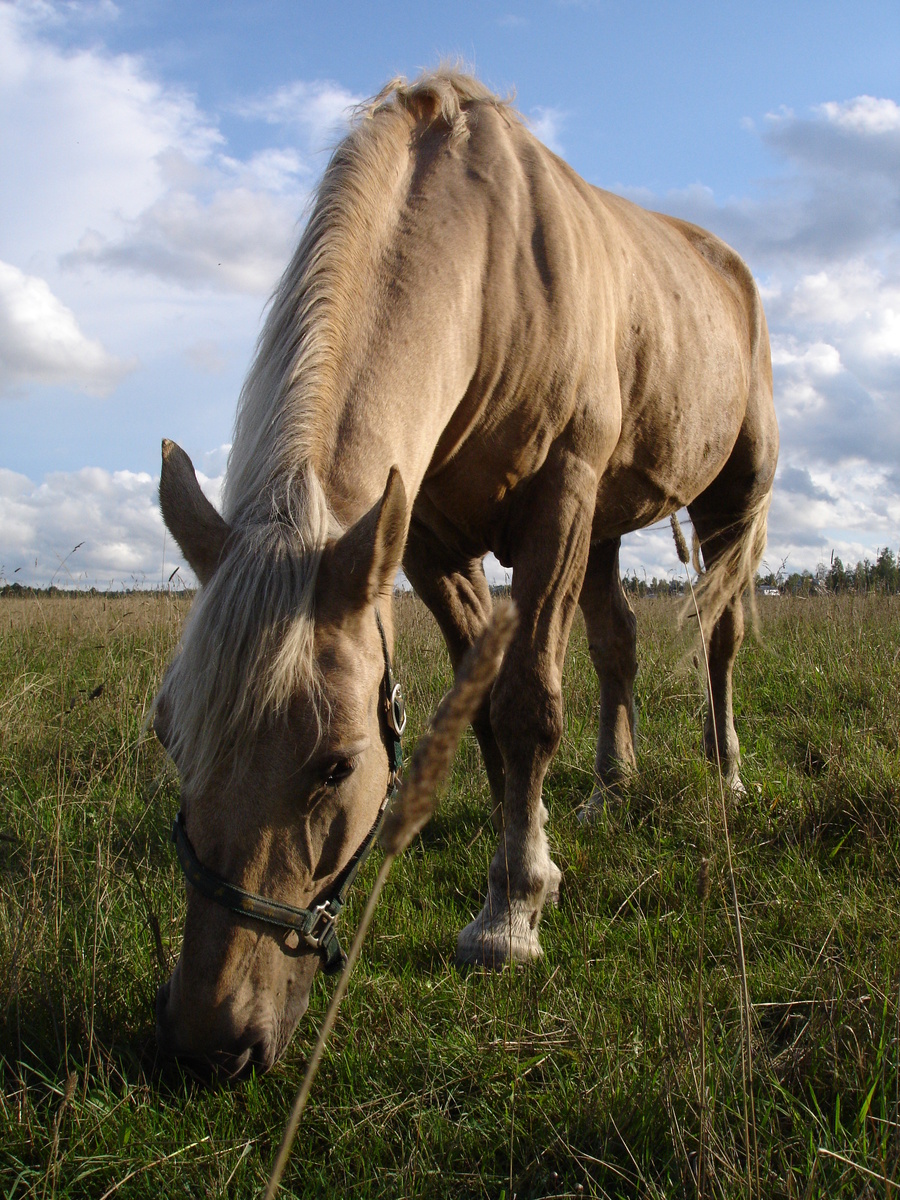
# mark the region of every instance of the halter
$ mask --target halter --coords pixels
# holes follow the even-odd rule
[[[237,914],[296,933],[311,947],[321,952],[324,958],[323,969],[327,975],[342,970],[346,957],[338,940],[335,924],[345,904],[347,893],[373,846],[389,802],[398,790],[402,766],[401,736],[406,726],[406,712],[400,685],[394,680],[386,637],[378,609],[375,614],[382,646],[385,668],[381,685],[382,697],[383,734],[391,769],[387,793],[372,827],[353,856],[334,881],[331,895],[311,908],[302,909],[246,891],[228,882],[200,862],[186,832],[184,812],[180,810],[174,821],[171,835],[185,879],[202,895]]]

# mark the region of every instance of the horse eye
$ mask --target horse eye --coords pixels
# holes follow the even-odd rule
[[[355,762],[351,759],[339,759],[329,766],[326,772],[325,779],[326,786],[335,787],[350,776],[355,767]]]

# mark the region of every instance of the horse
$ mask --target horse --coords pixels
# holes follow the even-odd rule
[[[153,727],[180,772],[181,810],[173,835],[189,883],[180,959],[156,998],[159,1048],[224,1078],[273,1066],[305,1010],[314,973],[340,965],[333,922],[395,780],[402,716],[391,670],[393,587],[400,568],[437,620],[455,669],[490,617],[492,601],[482,562],[489,551],[510,570],[519,623],[492,690],[473,721],[490,785],[497,842],[482,909],[457,937],[458,960],[496,968],[540,957],[540,913],[561,882],[547,842],[541,784],[563,732],[562,666],[575,610],[580,605],[600,689],[595,796],[636,767],[633,704],[636,623],[618,575],[620,537],[688,507],[705,568],[696,598],[710,666],[704,748],[734,790],[741,790],[731,671],[744,631],[742,599],[761,557],[778,448],[768,333],[756,285],[739,255],[704,230],[591,186],[535,138],[515,109],[470,76],[444,67],[412,81],[394,80],[358,112],[327,165],[294,256],[274,294],[238,406],[220,513],[203,495],[188,455],[164,441],[159,495],[164,520],[201,585],[154,703]]]

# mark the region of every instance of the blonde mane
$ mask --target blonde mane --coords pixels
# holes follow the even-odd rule
[[[395,228],[399,204],[395,202],[409,170],[411,128],[440,121],[448,127],[452,142],[468,138],[468,106],[481,102],[503,109],[507,106],[474,78],[444,66],[409,83],[399,77],[354,111],[350,132],[336,148],[314,195],[307,224],[294,255],[277,287],[238,406],[224,494],[224,518],[231,521],[266,497],[276,477],[284,479],[316,462],[323,450],[337,395],[347,338],[371,308],[371,288],[379,251]]]
[[[321,731],[321,688],[314,660],[314,595],[324,545],[343,531],[330,509],[315,467],[325,448],[337,399],[346,342],[370,307],[369,290],[379,251],[395,226],[398,193],[409,169],[411,131],[416,125],[445,124],[452,142],[468,138],[467,107],[479,103],[507,107],[475,79],[444,66],[409,83],[397,78],[354,113],[351,130],[335,150],[312,200],[308,221],[296,251],[275,292],[238,405],[224,491],[223,514],[233,531],[226,557],[194,603],[179,649],[160,690],[173,734],[169,747],[187,789],[202,790],[216,769],[239,767],[264,723],[283,712],[293,696],[305,689]]]

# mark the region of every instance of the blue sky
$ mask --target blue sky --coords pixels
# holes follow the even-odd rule
[[[563,3],[324,3],[320,1],[66,3],[0,3],[0,568],[5,579],[104,585],[163,579],[180,562],[154,507],[160,437],[173,436],[191,453],[211,497],[219,494],[235,404],[266,301],[297,237],[299,220],[349,105],[374,93],[394,74],[412,75],[443,57],[461,58],[500,93],[512,92],[537,133],[591,182],[696,221],[723,235],[746,257],[761,283],[772,333],[783,450],[767,557],[770,567],[814,568],[834,551],[852,561],[900,540],[900,4],[891,3]],[[622,551],[624,568],[660,575],[678,567],[665,529],[631,537]]]

